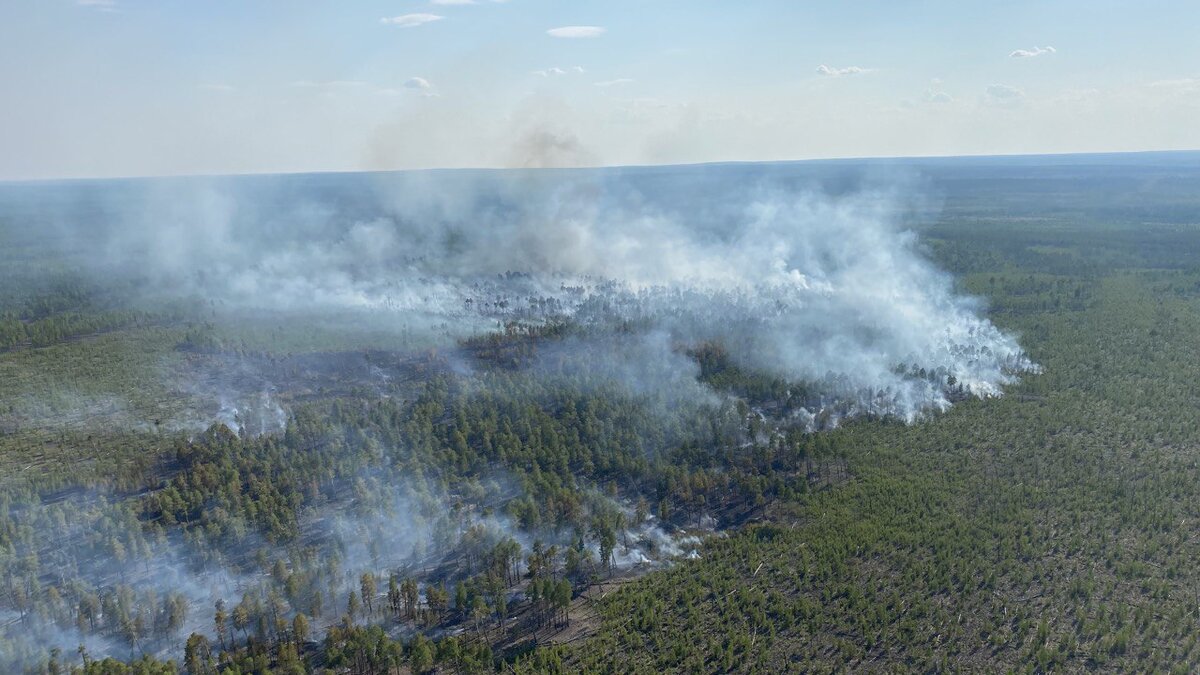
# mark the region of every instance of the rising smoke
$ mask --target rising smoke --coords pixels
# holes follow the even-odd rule
[[[808,385],[810,414],[838,400],[841,414],[894,414],[911,421],[927,410],[947,408],[956,392],[994,396],[1018,374],[1034,368],[1017,343],[982,317],[979,301],[956,292],[953,280],[926,260],[903,220],[916,202],[906,189],[865,183],[837,192],[762,176],[760,172],[731,166],[700,169],[509,172],[441,172],[273,179],[163,181],[134,189],[135,213],[126,205],[110,210],[110,225],[102,233],[103,266],[146,273],[158,295],[200,297],[223,308],[256,316],[297,315],[396,330],[444,344],[516,323],[532,326],[568,321],[587,337],[634,329],[652,344],[638,349],[660,362],[664,353],[709,341],[726,345],[738,366]]]
[[[289,428],[289,397],[363,390],[401,398],[419,349],[438,347],[440,368],[462,379],[464,392],[487,395],[490,379],[472,346],[481,335],[539,336],[539,350],[514,364],[524,376],[606,391],[619,390],[668,416],[699,407],[713,410],[713,425],[728,422],[730,393],[707,385],[695,354],[714,345],[739,369],[792,383],[787,406],[754,411],[761,416],[787,410],[776,422],[818,429],[855,415],[892,415],[911,422],[966,395],[995,396],[1021,373],[1036,369],[1015,340],[985,319],[980,302],[956,291],[954,281],[925,258],[907,220],[921,203],[905,182],[830,184],[788,174],[786,167],[721,166],[630,170],[560,170],[188,179],[59,186],[53,239],[97,278],[139,289],[130,302],[149,309],[186,307],[192,319],[285,341],[288,332],[320,330],[334,337],[335,349],[294,355],[285,347],[250,354],[190,336],[183,347],[189,367],[172,369],[175,388],[204,403],[163,427],[202,429],[217,421],[243,437],[277,434]],[[470,495],[438,492],[378,468],[347,485],[319,486],[331,501],[302,513],[297,546],[283,551],[249,531],[237,534],[237,547],[195,546],[164,526],[142,527],[132,510],[98,496],[82,510],[74,497],[21,515],[50,533],[63,522],[71,531],[35,538],[30,585],[36,585],[37,556],[63,556],[56,543],[75,542],[56,565],[63,580],[98,590],[116,639],[103,641],[61,615],[32,617],[18,601],[0,610],[0,620],[34,634],[31,641],[0,631],[19,663],[45,645],[70,650],[82,642],[96,655],[170,652],[189,631],[209,632],[214,604],[281,604],[286,614],[306,612],[324,626],[336,620],[364,570],[383,578],[399,569],[441,582],[466,576],[452,566],[506,537],[531,550],[535,539],[599,556],[598,544],[544,524],[536,534],[479,505],[519,494],[516,485],[464,488]],[[695,556],[699,541],[607,497],[591,494],[587,512],[621,516],[620,545],[610,554],[617,569]],[[527,166],[560,165],[573,150],[570,138],[530,137],[527,153],[547,158]],[[279,566],[309,589],[279,600],[286,581],[266,571]],[[380,448],[379,466],[393,465],[395,448]],[[222,551],[223,559],[198,559],[196,551]],[[365,335],[377,353],[354,350]],[[310,590],[331,588],[323,603]],[[123,421],[137,413],[121,407]]]

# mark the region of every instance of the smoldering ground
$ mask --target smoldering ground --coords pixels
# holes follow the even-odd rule
[[[277,623],[304,613],[318,630],[338,623],[347,612],[346,597],[357,593],[364,608],[378,606],[360,618],[368,622],[386,622],[387,582],[394,574],[419,580],[425,590],[446,587],[477,573],[500,544],[510,541],[518,555],[556,545],[561,552],[582,543],[579,533],[549,525],[525,530],[495,507],[520,491],[515,481],[498,471],[463,484],[452,494],[398,475],[384,464],[327,488],[343,496],[301,514],[299,538],[288,546],[274,545],[249,528],[219,546],[201,545],[203,532],[181,533],[173,529],[136,527],[136,514],[120,496],[93,491],[76,492],[12,513],[35,531],[11,552],[23,561],[23,578],[10,581],[0,614],[0,666],[17,669],[38,664],[55,648],[71,663],[79,647],[90,657],[178,656],[183,635],[206,634],[215,644],[232,645],[254,636],[263,641],[277,634]],[[634,518],[632,510],[595,491],[587,491],[586,509],[602,515],[623,514],[614,531],[621,545],[613,551],[614,567],[657,566],[694,551],[700,541],[691,535],[668,532],[649,515]],[[595,561],[600,549],[591,543],[582,550]],[[361,580],[370,574],[376,589],[369,594]],[[525,569],[521,556],[511,562],[519,573]],[[256,618],[238,623],[237,613]],[[47,602],[31,602],[34,597],[45,594]]]

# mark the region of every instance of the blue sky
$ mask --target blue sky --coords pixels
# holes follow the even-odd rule
[[[275,1],[271,0],[8,0],[0,5],[0,178],[23,178],[475,166],[553,166],[866,156],[972,154],[1200,148],[1200,2],[1137,2],[781,2],[510,0]]]

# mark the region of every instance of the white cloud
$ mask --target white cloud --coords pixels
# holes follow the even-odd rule
[[[1053,46],[1039,47],[1035,46],[1032,50],[1022,49],[1018,49],[1011,52],[1009,56],[1013,58],[1028,58],[1040,56],[1046,54],[1053,54],[1057,51]]]
[[[1153,81],[1145,84],[1144,95],[1160,98],[1167,96],[1166,100],[1174,99],[1179,100],[1190,100],[1200,93],[1200,78],[1192,77],[1186,77]],[[1191,105],[1195,105],[1194,101]]]
[[[562,38],[591,38],[600,36],[606,32],[605,28],[597,26],[564,26],[546,30],[547,34],[553,37]]]
[[[1074,104],[1095,103],[1104,92],[1097,88],[1069,88],[1062,91],[1055,97],[1054,101]]]
[[[354,80],[337,80],[321,81],[299,80],[291,83],[290,86],[296,88],[337,88],[356,87],[365,86],[366,82]]]
[[[413,76],[404,82],[402,86],[406,90],[418,92],[424,97],[431,98],[440,96],[431,82],[423,77]]]
[[[864,68],[857,66],[849,66],[841,68],[834,68],[823,64],[816,67],[816,71],[819,75],[834,77],[869,73],[873,69]]]
[[[449,6],[468,5],[478,4],[473,0],[430,0],[433,5]]]
[[[596,82],[594,86],[601,87],[608,87],[628,84],[634,82],[634,80],[630,78],[615,78],[617,79]]]
[[[943,104],[953,102],[953,97],[945,92],[932,89],[927,89],[923,95],[923,100],[928,103]]]
[[[1017,88],[1008,85],[1000,84],[993,84],[988,86],[987,90],[987,94],[998,98],[1019,98],[1024,96],[1024,92]]]
[[[582,66],[575,66],[568,68],[564,68],[556,66],[543,69],[532,71],[532,74],[540,77],[559,76],[571,74],[581,74],[586,72]]]
[[[992,84],[987,87],[984,99],[984,103],[995,106],[1004,107],[1012,107],[1021,103],[1025,96],[1025,92],[1018,88],[1003,84]]]
[[[1149,87],[1172,89],[1191,89],[1200,86],[1200,78],[1177,78],[1179,79],[1159,80],[1148,83]]]
[[[428,13],[411,13],[392,17],[387,17],[380,19],[381,23],[405,27],[414,27],[441,20],[444,16]]]

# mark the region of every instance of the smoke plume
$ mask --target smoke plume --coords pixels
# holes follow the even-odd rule
[[[839,414],[893,414],[912,421],[925,410],[946,408],[957,394],[996,395],[1017,374],[1034,368],[1016,341],[983,318],[979,301],[956,292],[953,280],[922,257],[916,236],[903,225],[917,200],[903,188],[864,183],[829,191],[817,185],[762,178],[761,172],[730,166],[686,171],[675,169],[409,173],[354,176],[156,181],[127,187],[122,202],[103,204],[109,224],[100,230],[101,266],[147,274],[159,297],[196,296],[224,309],[261,317],[296,316],[422,336],[427,342],[445,344],[515,324],[534,326],[567,321],[587,338],[632,330],[659,345],[691,346],[709,342],[725,345],[736,366],[803,384],[809,414],[840,400]]]

